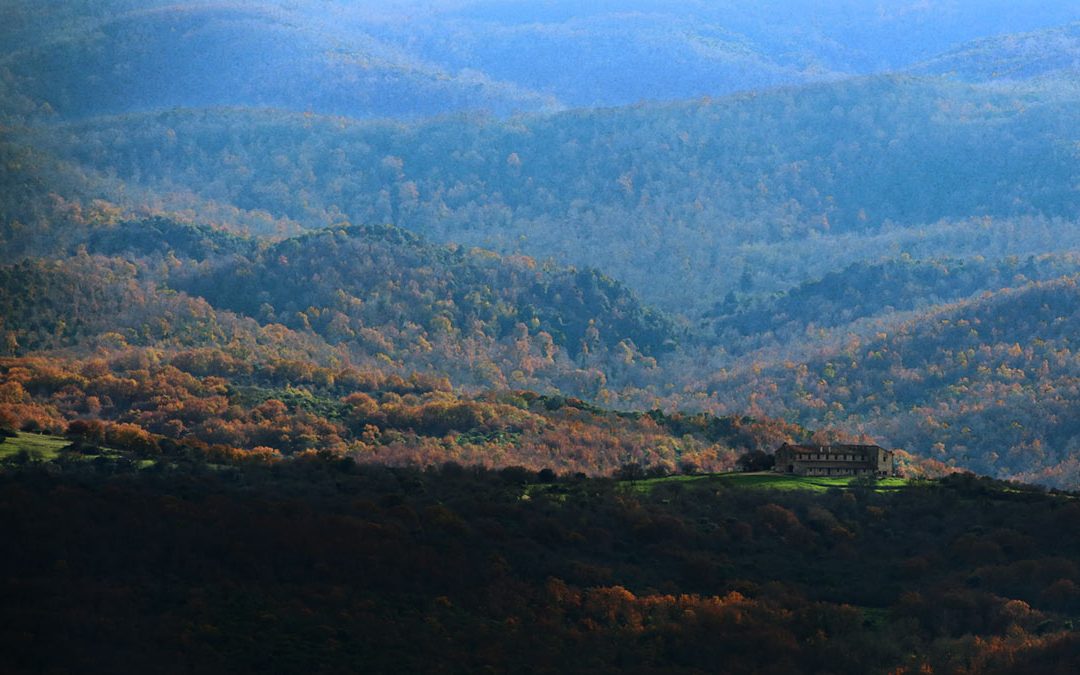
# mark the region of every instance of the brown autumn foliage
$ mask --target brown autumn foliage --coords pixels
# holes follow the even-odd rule
[[[333,369],[277,359],[244,362],[244,368],[234,368],[227,352],[209,349],[173,351],[154,348],[125,347],[111,351],[101,350],[91,358],[33,357],[0,359],[0,415],[12,427],[67,434],[83,441],[150,456],[179,448],[228,448],[265,457],[287,456],[312,451],[383,464],[425,466],[448,462],[489,467],[521,466],[534,470],[549,468],[561,474],[609,475],[627,463],[667,474],[677,470],[720,471],[733,469],[736,458],[748,449],[771,450],[777,443],[809,436],[796,426],[765,419],[616,413],[596,408],[579,400],[520,391],[494,392],[471,398],[449,390],[444,379],[418,375],[406,378],[346,366]]]

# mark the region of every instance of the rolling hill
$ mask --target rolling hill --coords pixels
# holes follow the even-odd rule
[[[666,408],[702,408],[726,414],[747,410],[760,419],[782,418],[834,434],[866,434],[949,465],[1063,485],[1080,483],[1074,464],[1079,373],[1075,372],[1076,260],[1068,256],[1024,260],[919,262],[909,259],[855,267],[715,320],[720,340],[682,332],[601,274],[538,266],[530,260],[431,245],[397,228],[341,227],[269,244],[158,219],[91,228],[73,257],[1,268],[5,339],[9,353],[31,356],[59,349],[77,355],[92,350],[154,349],[185,354],[181,368],[204,374],[225,373],[239,385],[333,388],[334,372],[345,364],[396,377],[446,378],[462,391],[515,388],[567,393],[636,407],[662,401]],[[236,363],[255,359],[265,364],[262,380],[237,379]]]
[[[1069,94],[997,91],[934,80],[890,77],[862,79],[705,101],[496,120],[465,117],[404,124],[233,110],[179,111],[103,119],[36,132],[24,141],[89,173],[118,179],[136,190],[137,205],[150,193],[161,204],[188,208],[192,197],[317,228],[345,219],[361,223],[390,222],[434,239],[603,269],[667,311],[692,315],[705,311],[747,277],[753,292],[782,291],[854,262],[908,252],[917,257],[1042,254],[1078,244],[1075,132],[1079,107]],[[112,187],[99,195],[121,203],[132,198]]]
[[[451,72],[421,61],[360,31],[345,35],[308,22],[274,3],[194,3],[182,5],[159,3],[127,10],[121,2],[110,12],[55,26],[53,31],[6,53],[0,63],[7,75],[5,85],[13,96],[11,112],[46,113],[68,119],[179,107],[235,106],[275,108],[356,117],[416,117],[465,110],[487,110],[500,114],[553,108],[555,100],[510,84],[497,82],[478,72]]]
[[[900,324],[881,323],[875,335],[839,334],[803,358],[780,352],[769,361],[766,354],[756,354],[742,366],[722,373],[708,385],[724,400],[749,400],[760,413],[771,413],[812,426],[829,424],[884,437],[915,452],[987,474],[1025,477],[1060,485],[1077,484],[1076,461],[1080,392],[1076,358],[1080,294],[1075,273],[1057,280],[1032,283],[929,309]]]
[[[1074,80],[1080,68],[1080,22],[1038,31],[985,38],[965,44],[913,67],[912,73],[924,75],[939,75],[964,82],[1005,82],[1054,80],[1055,87],[1066,86],[1069,80]]]
[[[341,226],[268,245],[217,230],[156,218],[100,226],[57,228],[58,249],[43,257],[3,267],[4,329],[16,353],[91,345],[104,333],[143,346],[221,347],[237,341],[257,344],[279,328],[284,339],[317,346],[322,354],[347,355],[354,362],[402,374],[418,371],[439,373],[466,387],[529,387],[544,391],[559,390],[595,398],[607,384],[627,383],[656,371],[656,358],[676,348],[683,334],[667,317],[641,304],[625,287],[595,271],[560,268],[524,258],[503,258],[486,251],[434,245],[394,227]]]
[[[128,0],[38,3],[13,0],[0,9],[1,112],[15,119],[69,118],[194,106],[269,107],[328,115],[409,118],[467,111],[485,111],[497,115],[575,107],[620,106],[647,100],[670,101],[905,69],[975,39],[1052,28],[1080,19],[1080,11],[1066,3],[1018,4],[996,0],[921,3],[893,0],[871,4],[849,1],[691,2],[677,6],[653,0],[590,3],[461,1],[352,3],[335,0],[204,0],[135,2]]]
[[[956,259],[915,259],[908,255],[893,259],[859,262],[771,297],[756,297],[740,302],[739,293],[733,292],[713,308],[707,324],[729,352],[742,352],[769,344],[786,344],[790,347],[817,331],[850,331],[865,325],[864,330],[876,331],[874,324],[886,323],[898,316],[907,316],[942,305],[1038,281],[1047,281],[1080,272],[1080,260],[1073,252],[1060,255],[1021,258],[1015,255],[996,260],[978,258]]]

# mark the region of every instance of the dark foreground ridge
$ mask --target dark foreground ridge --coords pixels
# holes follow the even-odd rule
[[[869,480],[819,492],[758,489],[737,481],[662,481],[643,489],[612,479],[563,478],[517,469],[393,469],[316,456],[273,464],[209,465],[200,462],[136,463],[112,456],[65,461],[62,455],[49,463],[9,459],[0,477],[0,533],[7,553],[0,557],[0,659],[6,672],[675,672],[788,673],[946,672],[995,673],[1076,672],[1080,645],[1071,629],[1080,609],[1080,505],[1075,496],[963,475],[878,491]]]

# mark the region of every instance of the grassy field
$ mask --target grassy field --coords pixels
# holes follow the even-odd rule
[[[722,486],[784,490],[803,490],[823,492],[831,488],[852,489],[858,485],[859,479],[851,477],[805,477],[761,472],[763,473],[732,473],[701,475],[679,475],[629,482],[625,483],[638,491],[648,492],[660,485],[672,483],[692,484],[696,486]],[[872,489],[881,492],[902,489],[909,483],[904,478],[885,478],[873,482]]]
[[[70,444],[70,440],[57,436],[43,435],[23,432],[19,432],[15,438],[7,438],[0,446],[0,460],[17,454],[24,449],[32,458],[42,460],[53,460],[58,456],[60,449]]]
[[[55,460],[59,455],[61,449],[71,444],[70,440],[63,437],[22,432],[18,432],[18,437],[8,438],[0,445],[0,461],[12,457],[25,450],[33,460],[48,461]],[[76,455],[75,457],[84,461],[90,461],[95,457],[100,456],[116,458],[126,453],[110,448],[100,448],[98,455]],[[140,468],[145,468],[154,464],[154,460],[148,459],[136,460],[136,465]]]

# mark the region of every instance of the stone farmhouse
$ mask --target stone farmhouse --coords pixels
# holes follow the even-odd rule
[[[774,472],[805,476],[860,476],[864,475],[882,477],[892,476],[895,472],[893,451],[884,449],[875,445],[796,445],[786,443],[775,452]]]

